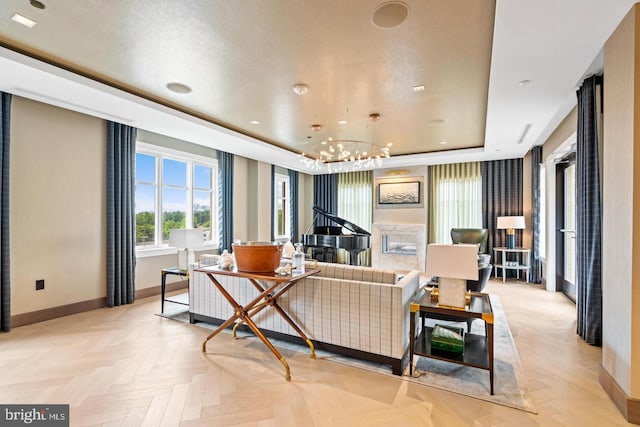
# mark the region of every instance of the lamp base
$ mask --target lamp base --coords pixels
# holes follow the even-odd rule
[[[195,261],[195,254],[193,250],[184,248],[186,249],[178,249],[178,264],[177,266],[179,270],[186,271],[188,270],[190,264],[193,264]]]
[[[466,280],[460,279],[440,277],[439,279],[438,292],[438,304],[458,308],[465,308],[466,300],[465,293],[466,295]]]
[[[506,245],[507,249],[515,249],[515,234],[507,234],[506,239]]]

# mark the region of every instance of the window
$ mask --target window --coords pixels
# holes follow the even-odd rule
[[[276,172],[274,176],[274,212],[273,216],[274,224],[274,230],[275,238],[290,238],[291,232],[291,219],[289,203],[290,203],[290,198],[289,194],[290,184],[288,175],[281,174]]]
[[[136,179],[135,202],[136,224],[136,249],[159,248],[168,244],[169,230],[177,228],[198,228],[203,230],[208,244],[215,244],[218,239],[217,214],[216,194],[217,182],[217,160],[148,144],[138,142],[136,156]]]
[[[480,162],[469,163],[449,164],[431,166],[431,182],[430,201],[431,217],[430,240],[433,243],[447,244],[451,243],[450,228],[482,228],[482,183]]]

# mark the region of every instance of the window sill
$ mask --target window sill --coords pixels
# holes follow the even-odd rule
[[[172,247],[163,247],[159,248],[137,249],[136,252],[136,258],[143,258],[161,256],[170,255],[174,255],[177,253],[177,249]],[[193,248],[195,252],[208,251],[218,250],[218,243],[212,243],[197,248]]]

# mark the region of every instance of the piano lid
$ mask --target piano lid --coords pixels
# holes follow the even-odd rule
[[[354,224],[338,216],[332,214],[319,207],[314,205],[313,209],[316,213],[320,214],[342,226],[354,233],[359,234],[371,235],[369,232]]]

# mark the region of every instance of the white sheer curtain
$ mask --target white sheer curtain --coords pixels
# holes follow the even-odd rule
[[[430,167],[430,231],[429,242],[446,244],[451,243],[450,228],[482,228],[482,189],[481,168],[479,162],[436,165]]]
[[[338,210],[337,215],[344,219],[349,221],[370,232],[373,218],[373,176],[372,171],[356,171],[358,172],[342,173],[338,174]],[[370,265],[370,248],[359,255],[360,265]],[[348,253],[345,251],[339,251],[338,256],[338,262],[348,262]]]

